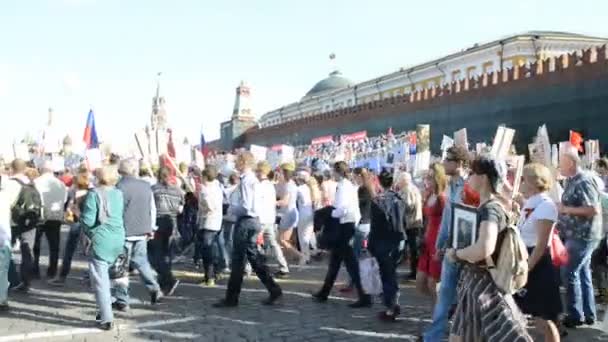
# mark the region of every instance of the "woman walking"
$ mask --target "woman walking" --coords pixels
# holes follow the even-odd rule
[[[519,226],[522,238],[528,249],[530,255],[528,281],[524,289],[518,292],[514,297],[517,303],[524,313],[539,318],[541,328],[547,342],[560,342],[560,335],[556,325],[558,317],[562,310],[562,306],[559,285],[559,271],[552,263],[550,251],[550,241],[558,215],[557,208],[547,192],[552,188],[553,178],[549,169],[540,164],[530,164],[524,168],[521,191],[526,200],[521,212]]]
[[[490,342],[496,341],[529,342],[533,341],[527,331],[525,318],[521,313],[511,295],[503,294],[494,282],[485,264],[486,258],[492,256],[496,249],[499,232],[507,227],[508,217],[503,205],[499,201],[497,196],[501,189],[503,179],[506,173],[503,166],[490,157],[481,156],[474,161],[471,168],[472,173],[469,179],[472,188],[480,194],[480,205],[477,211],[477,241],[470,246],[462,249],[448,249],[445,254],[449,261],[462,263],[463,267],[458,287],[458,302],[451,331],[450,341],[475,342],[479,341]]]
[[[436,248],[436,244],[446,200],[445,190],[447,186],[447,177],[443,165],[435,162],[431,167],[425,179],[426,192],[425,193],[425,205],[423,211],[427,221],[424,243],[418,265],[418,270],[416,278],[416,287],[419,292],[432,298],[433,307],[437,299],[437,285],[440,279],[441,273],[441,261],[437,257]]]
[[[301,260],[301,255],[291,242],[293,231],[298,225],[299,220],[297,206],[298,189],[293,179],[294,173],[294,166],[291,164],[282,164],[279,176],[279,182],[277,192],[278,199],[277,204],[279,211],[280,218],[279,225],[279,243],[287,255],[294,259]],[[288,273],[280,271],[274,275],[279,278],[288,276]]]
[[[117,170],[110,165],[97,170],[98,187],[87,194],[83,207],[80,221],[84,232],[91,242],[91,251],[89,263],[90,282],[95,294],[98,313],[97,318],[100,330],[111,330],[113,325],[113,318],[109,269],[123,251],[125,242],[125,232],[123,221],[124,202],[122,192],[114,187],[118,179]]]

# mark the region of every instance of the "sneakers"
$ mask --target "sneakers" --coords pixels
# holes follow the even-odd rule
[[[200,283],[200,286],[205,287],[215,287],[216,285],[216,283],[214,279],[207,279]]]
[[[212,305],[215,308],[233,308],[238,306],[238,302],[236,301],[229,301],[225,299],[222,300]]]

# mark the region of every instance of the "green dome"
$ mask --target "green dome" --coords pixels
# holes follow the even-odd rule
[[[354,85],[352,81],[342,76],[342,74],[338,71],[334,71],[326,78],[318,82],[314,86],[311,90],[307,92],[306,96],[318,96],[326,92],[337,90],[350,87]]]

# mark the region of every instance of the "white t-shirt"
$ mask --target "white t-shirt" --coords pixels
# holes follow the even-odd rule
[[[558,218],[558,213],[556,205],[546,192],[530,197],[525,203],[521,212],[519,226],[521,237],[527,247],[535,247],[537,242],[537,233],[536,220],[548,220],[556,222]]]
[[[260,223],[266,225],[270,224],[274,224],[276,220],[276,191],[274,185],[268,180],[264,180],[259,183],[258,184],[255,192],[256,196],[256,210],[258,211]]]

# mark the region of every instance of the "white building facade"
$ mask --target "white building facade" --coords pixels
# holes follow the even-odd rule
[[[608,39],[568,33],[535,31],[509,37],[484,44],[476,44],[472,47],[436,60],[409,68],[402,68],[395,72],[370,80],[356,84],[346,78],[338,71],[334,71],[326,78],[317,83],[300,101],[290,104],[262,115],[258,123],[260,128],[269,127],[339,109],[393,97],[405,95],[415,91],[482,75],[490,72],[509,69],[516,65],[520,66],[595,46],[606,44]]]

